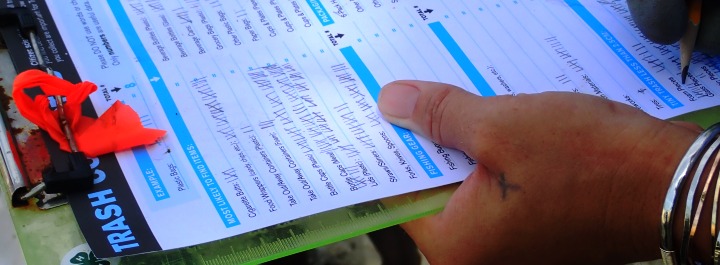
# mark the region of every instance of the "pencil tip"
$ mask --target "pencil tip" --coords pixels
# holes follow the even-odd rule
[[[686,79],[688,75],[689,65],[688,67],[687,65],[682,68],[681,78],[682,76],[682,84],[684,84],[686,83]]]

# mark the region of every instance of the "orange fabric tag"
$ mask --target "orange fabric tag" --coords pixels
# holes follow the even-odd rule
[[[81,103],[87,98],[89,94],[97,90],[97,85],[87,81],[77,84],[73,84],[60,78],[52,76],[40,70],[28,70],[18,75],[15,79],[13,86],[13,97],[20,113],[26,118],[48,133],[52,139],[59,143],[61,149],[70,152],[69,146],[59,123],[57,112],[50,109],[48,96],[60,95],[65,97],[64,108],[67,119],[74,134],[79,150],[89,157],[96,157],[100,155],[129,149],[136,146],[153,144],[167,133],[162,130],[144,128],[137,113],[129,106],[117,101],[104,113],[97,120],[81,115]],[[42,90],[42,94],[31,98],[26,90],[38,87]]]

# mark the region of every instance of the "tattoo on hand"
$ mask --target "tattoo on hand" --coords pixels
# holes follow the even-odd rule
[[[497,179],[500,187],[502,191],[501,195],[503,200],[507,198],[506,197],[509,190],[510,191],[520,190],[520,186],[516,184],[510,183],[506,180],[504,173],[500,173]]]

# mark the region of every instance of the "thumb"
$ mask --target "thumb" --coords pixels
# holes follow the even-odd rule
[[[654,42],[662,44],[671,44],[678,41],[683,35],[687,29],[688,17],[688,8],[685,0],[628,0],[627,3],[632,17],[639,30],[649,39]]]
[[[483,103],[482,98],[457,87],[448,84],[419,81],[395,81],[383,87],[378,100],[378,106],[385,119],[389,122],[422,135],[441,145],[466,151],[470,150],[477,145],[477,124],[473,119],[477,118]]]

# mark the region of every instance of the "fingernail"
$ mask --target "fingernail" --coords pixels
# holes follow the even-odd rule
[[[379,109],[383,115],[390,116],[401,119],[407,119],[411,117],[420,93],[417,87],[397,83],[393,83],[383,87],[378,101]]]

